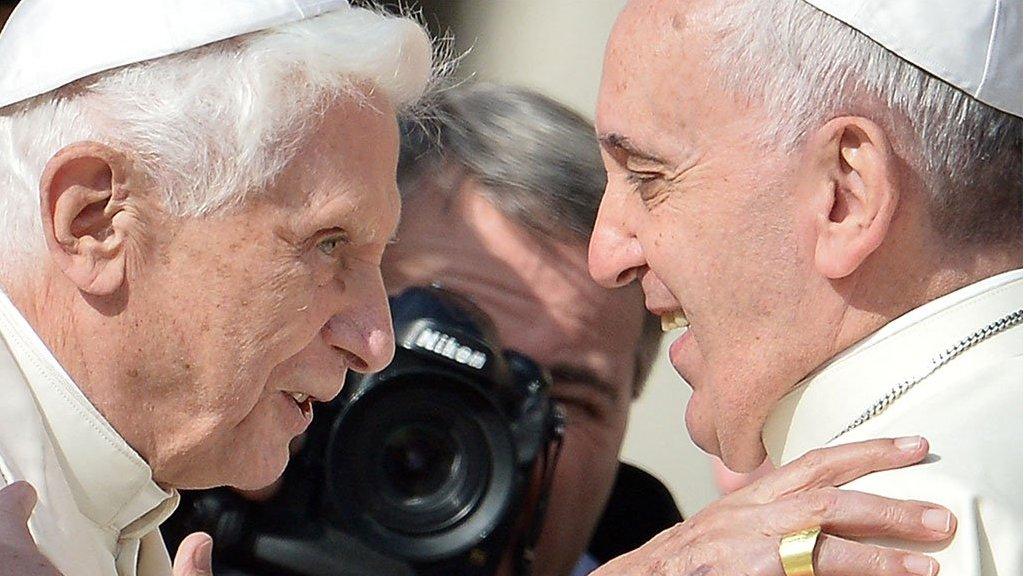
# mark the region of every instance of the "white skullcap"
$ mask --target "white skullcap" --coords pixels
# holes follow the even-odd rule
[[[1018,117],[1022,116],[1022,0],[804,0],[813,6],[855,28],[898,56],[984,103]]]
[[[349,6],[348,0],[21,0],[0,35],[0,108],[50,91],[96,73],[185,51],[225,39],[312,17]]]

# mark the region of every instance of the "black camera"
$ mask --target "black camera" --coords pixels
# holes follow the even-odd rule
[[[564,425],[561,409],[549,398],[550,376],[527,356],[500,348],[490,319],[468,301],[436,287],[408,289],[390,301],[397,344],[394,361],[380,373],[350,375],[338,399],[317,408],[316,418],[285,472],[278,490],[267,500],[253,502],[226,488],[183,493],[181,506],[163,530],[172,551],[184,536],[200,529],[214,536],[217,576],[247,575],[350,576],[481,576],[493,574],[508,545],[516,546],[514,559],[518,573],[529,573],[532,550],[543,517],[550,478],[558,457]],[[540,479],[539,497],[527,498],[530,482]],[[521,515],[528,501],[534,508],[531,514]],[[529,525],[516,524],[521,517],[531,518]]]

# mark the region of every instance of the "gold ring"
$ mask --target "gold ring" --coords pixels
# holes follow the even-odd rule
[[[813,552],[821,531],[821,526],[817,526],[788,534],[781,539],[779,547],[779,553],[784,571],[787,576],[814,576],[813,561]]]

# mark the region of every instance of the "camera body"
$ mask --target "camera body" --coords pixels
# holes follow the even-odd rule
[[[349,375],[340,397],[320,407],[299,451],[294,455],[275,494],[268,501],[252,502],[225,488],[188,493],[166,532],[169,541],[199,529],[213,534],[219,575],[292,574],[298,576],[342,575],[481,576],[493,574],[506,548],[514,541],[519,567],[527,567],[547,496],[534,497],[530,526],[519,526],[531,478],[548,478],[556,462],[565,418],[549,397],[550,377],[525,355],[499,349],[496,333],[488,318],[468,301],[438,288],[416,287],[390,299],[397,346],[394,361],[380,373]]]

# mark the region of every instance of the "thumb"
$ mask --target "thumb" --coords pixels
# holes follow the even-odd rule
[[[172,576],[212,576],[212,549],[213,545],[212,538],[207,534],[200,532],[189,534],[180,544],[174,559]]]
[[[25,481],[18,481],[0,489],[0,519],[17,519],[21,524],[26,524],[37,501],[37,496],[33,487]]]

